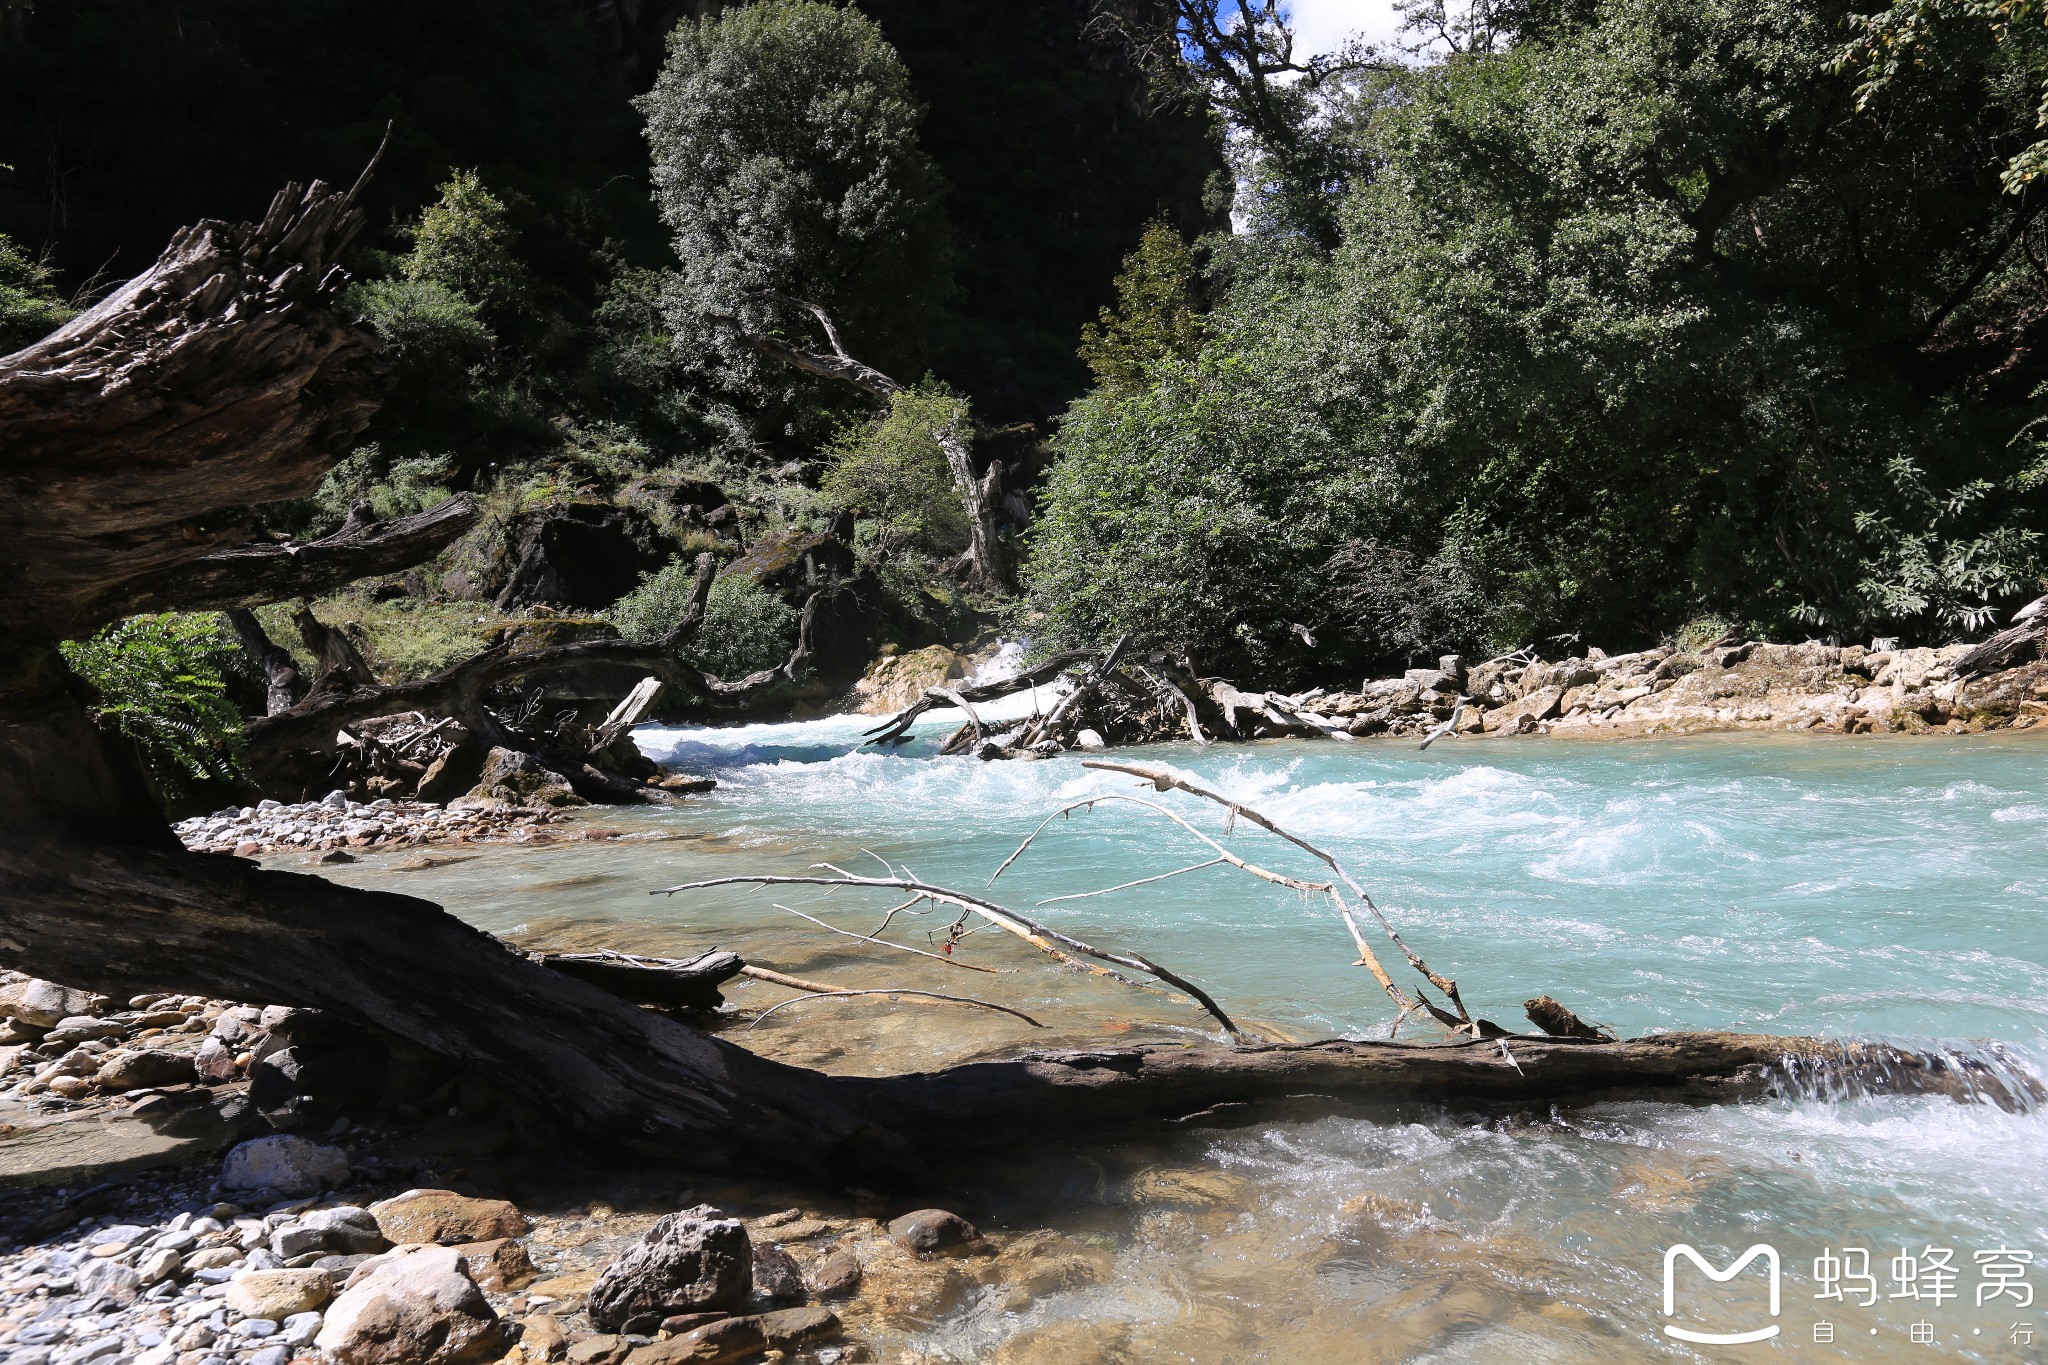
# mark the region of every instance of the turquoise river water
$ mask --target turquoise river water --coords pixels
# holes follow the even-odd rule
[[[2048,1253],[2048,1121],[2036,1106],[1813,1098],[1715,1109],[1631,1103],[1481,1122],[1438,1112],[1275,1120],[1109,1150],[1007,1154],[985,1168],[979,1217],[1055,1227],[1114,1253],[1112,1280],[1019,1304],[974,1297],[906,1328],[885,1357],[939,1360],[2031,1360],[2048,1358],[2048,1301],[2032,1302]],[[1513,740],[1151,748],[1122,756],[1177,765],[1340,854],[1431,964],[1456,977],[1472,1008],[1516,1027],[1523,998],[1545,991],[1622,1032],[1727,1028],[1965,1048],[2000,1041],[2023,1071],[2048,1072],[2048,746],[2028,736],[1927,739],[1743,735],[1628,742]],[[679,952],[722,944],[782,970],[843,982],[957,992],[1017,1006],[1049,1025],[1040,1033],[988,1012],[809,1001],[733,1038],[806,1064],[887,1073],[1011,1048],[1206,1033],[1206,1020],[1180,1001],[1065,972],[993,930],[967,939],[960,956],[1002,971],[975,975],[831,936],[776,904],[866,934],[893,902],[877,894],[785,889],[648,897],[649,888],[738,871],[797,871],[823,860],[872,873],[881,857],[929,881],[976,889],[1047,813],[1079,796],[1135,787],[1065,758],[994,765],[935,755],[944,712],[892,752],[857,748],[863,718],[639,733],[644,750],[722,785],[680,809],[601,818],[637,838],[502,851],[439,866],[375,857],[337,875],[434,897],[482,926],[525,939]],[[1174,870],[1209,856],[1195,841],[1145,810],[1105,805],[1054,824],[988,893],[1093,942],[1143,951],[1203,985],[1232,1011],[1297,1036],[1384,1036],[1391,1015],[1326,907],[1223,867],[1035,910],[1035,903]],[[1780,1311],[1768,1314],[1766,1257],[1723,1285],[1678,1260],[1670,1314],[1663,1303],[1665,1251],[1684,1242],[1717,1267],[1762,1243],[1782,1264]],[[1241,828],[1225,841],[1251,859],[1308,876],[1314,867],[1266,835]],[[1691,1345],[1664,1327],[1710,1333],[1780,1329],[1754,1346]],[[891,927],[899,941],[929,947],[945,916],[904,914]],[[1222,813],[1177,793],[1160,799],[1218,838]],[[751,1011],[791,993],[750,982],[730,994]]]

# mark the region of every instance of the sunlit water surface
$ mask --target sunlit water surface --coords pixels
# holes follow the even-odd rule
[[[958,1360],[1628,1360],[1792,1353],[1804,1359],[2044,1359],[2048,1312],[2009,1293],[1979,1306],[1976,1251],[2012,1248],[2048,1259],[2048,1128],[2039,1112],[1939,1100],[1810,1100],[1707,1109],[1621,1103],[1486,1122],[1434,1113],[1278,1121],[1118,1148],[1009,1154],[978,1165],[980,1217],[1064,1230],[1116,1253],[1113,1283],[1017,1305],[991,1293],[904,1329],[883,1358]],[[2048,746],[2026,738],[1852,739],[1752,735],[1636,742],[1467,741],[1156,748],[1123,756],[1178,764],[1340,855],[1475,1010],[1516,1026],[1524,998],[1545,991],[1622,1032],[1732,1028],[1958,1045],[2000,1039],[2037,1071],[2048,1052]],[[721,944],[781,970],[852,985],[919,987],[1012,1004],[1048,1026],[960,1008],[810,1000],[734,1037],[779,1057],[838,1069],[888,1073],[1029,1046],[1185,1036],[1208,1027],[1183,1001],[1071,974],[994,930],[968,938],[960,955],[1002,974],[971,973],[831,936],[776,904],[867,934],[894,901],[883,893],[724,889],[650,898],[649,889],[742,870],[794,873],[825,860],[872,874],[883,859],[930,882],[977,888],[1048,812],[1087,794],[1135,789],[1076,760],[988,764],[935,754],[957,716],[937,712],[898,750],[859,749],[862,718],[638,734],[650,755],[722,785],[677,811],[596,814],[585,822],[647,837],[514,850],[423,868],[418,854],[374,857],[337,875],[434,897],[484,927],[535,942],[686,952]],[[1390,1014],[1325,907],[1222,867],[1030,912],[1086,940],[1139,950],[1201,983],[1236,1013],[1295,1035],[1384,1036]],[[989,894],[1020,908],[1203,861],[1203,847],[1148,811],[1108,804],[1054,823]],[[1661,1314],[1663,1251],[1683,1240],[1719,1264],[1759,1241],[1778,1249],[1785,1269],[1781,1316],[1769,1319],[1756,1268],[1722,1288],[1688,1270],[1674,1318]],[[1868,1247],[1879,1299],[1816,1299],[1815,1258]],[[1895,1297],[1894,1257],[1952,1249],[1957,1299]],[[1660,1329],[1739,1330],[1776,1322],[1779,1337],[1745,1349],[1683,1346]],[[1248,858],[1307,875],[1313,867],[1267,836],[1240,829],[1228,841]],[[946,915],[899,915],[892,936],[933,947]],[[1159,798],[1221,838],[1221,814],[1179,794]],[[792,993],[746,981],[727,994],[751,1012]]]

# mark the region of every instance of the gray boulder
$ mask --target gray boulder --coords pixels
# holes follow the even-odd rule
[[[602,1273],[589,1292],[587,1306],[592,1323],[602,1329],[632,1333],[653,1332],[664,1319],[679,1314],[709,1311],[742,1312],[753,1285],[753,1252],[744,1224],[706,1205],[665,1216]]]
[[[350,1170],[346,1152],[292,1135],[275,1134],[243,1142],[230,1151],[222,1166],[221,1184],[224,1189],[237,1192],[265,1191],[283,1197],[303,1197],[344,1182]]]

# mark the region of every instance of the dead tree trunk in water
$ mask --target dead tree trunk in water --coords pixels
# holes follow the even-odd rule
[[[757,1168],[820,1178],[884,1179],[918,1171],[922,1154],[958,1143],[1118,1129],[1311,1090],[1352,1099],[1408,1094],[1536,1101],[1628,1091],[1678,1094],[1706,1082],[1754,1092],[1782,1053],[1875,1071],[1892,1058],[1816,1042],[1713,1035],[1602,1046],[1516,1039],[1499,1063],[1481,1049],[1399,1049],[1352,1043],[1240,1050],[1211,1045],[1050,1054],[889,1079],[836,1078],[768,1061],[529,960],[429,903],[186,851],[170,833],[133,760],[102,737],[56,646],[144,604],[161,605],[164,582],[246,536],[245,505],[308,494],[361,430],[377,403],[379,368],[372,340],[329,311],[343,277],[332,263],[358,224],[352,198],[318,185],[280,193],[261,225],[203,224],[180,234],[156,266],[47,340],[0,361],[0,469],[14,488],[40,491],[0,502],[0,931],[0,963],[109,993],[169,990],[324,1009],[386,1030],[470,1068],[602,1140],[709,1167]],[[352,694],[259,721],[271,736],[401,707],[408,688],[461,690],[527,666],[488,656],[458,676]],[[220,562],[206,568],[210,603],[236,605],[274,564],[245,580]],[[642,667],[625,641],[560,647]],[[1922,1089],[1953,1082],[1908,1066],[1900,1074]]]

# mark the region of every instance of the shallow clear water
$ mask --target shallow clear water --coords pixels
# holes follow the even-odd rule
[[[1013,1158],[983,1215],[1057,1226],[1116,1253],[1114,1283],[1019,1304],[978,1298],[907,1330],[894,1348],[939,1359],[1583,1360],[1795,1351],[1807,1359],[2036,1359],[2048,1353],[2048,1306],[1976,1300],[1979,1250],[2048,1251],[2048,1122],[2040,1114],[1930,1100],[1812,1101],[1712,1109],[1626,1104],[1478,1126],[1447,1115],[1278,1122],[1142,1148]],[[1933,1041],[2004,1040],[2037,1070],[2048,1049],[2048,746],[2025,737],[1903,740],[1748,735],[1636,742],[1474,741],[1159,748],[1128,756],[1177,764],[1340,854],[1431,964],[1455,977],[1473,1010],[1516,1026],[1522,999],[1542,991],[1625,1033],[1711,1027]],[[649,899],[647,888],[744,869],[789,872],[822,860],[878,871],[870,852],[935,882],[975,888],[1051,809],[1134,784],[1063,759],[995,765],[934,756],[950,717],[931,715],[903,750],[856,750],[860,717],[718,730],[642,730],[655,757],[720,779],[719,791],[678,811],[604,818],[615,829],[685,836],[488,854],[471,863],[399,873],[395,858],[344,870],[349,879],[418,891],[497,931],[666,951],[721,943],[800,975],[960,992],[1019,1006],[1051,1026],[1039,1035],[1000,1015],[811,1003],[744,1035],[749,1044],[814,1064],[889,1071],[1011,1046],[1206,1028],[1183,1002],[1061,972],[993,931],[969,939],[961,956],[1004,971],[976,976],[834,938],[773,907],[774,901],[866,933],[891,902],[874,894],[716,891]],[[1391,1014],[1325,907],[1224,868],[1030,912],[1089,941],[1141,950],[1201,983],[1235,1012],[1297,1034],[1383,1034]],[[1147,811],[1107,804],[1052,825],[991,893],[1019,907],[1204,861],[1201,845]],[[1719,1287],[1685,1272],[1676,1317],[1659,1312],[1663,1249],[1684,1240],[1720,1264],[1758,1241],[1775,1245],[1786,1269],[1781,1316],[1763,1316],[1759,1275]],[[1878,1303],[1815,1299],[1815,1258],[1851,1245],[1870,1249]],[[1894,1256],[1952,1248],[1959,1300],[1895,1299]],[[1710,1331],[1778,1323],[1779,1338],[1751,1348],[1686,1347],[1659,1334],[1667,1321]],[[1307,876],[1314,867],[1266,835],[1241,829],[1227,841],[1249,859]],[[1220,838],[1219,813],[1179,794],[1158,798]],[[899,939],[923,945],[937,915],[897,920]],[[763,985],[733,993],[756,1007],[789,994]]]

